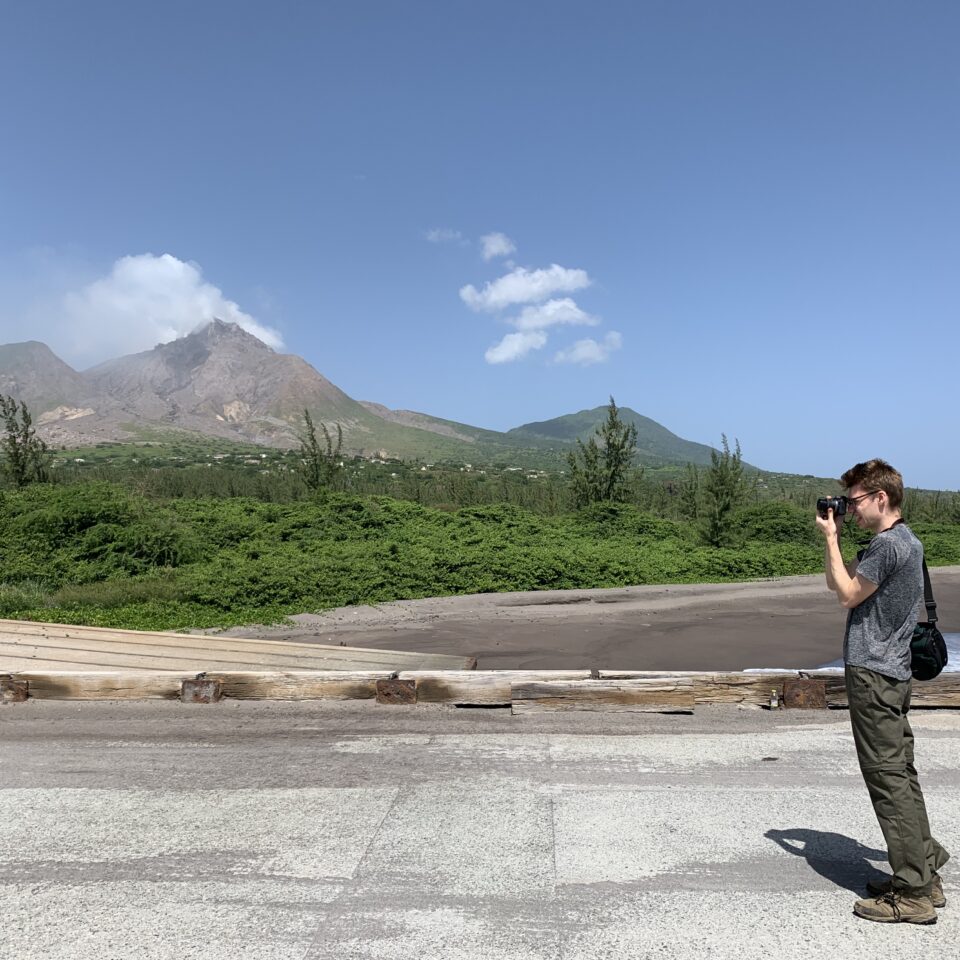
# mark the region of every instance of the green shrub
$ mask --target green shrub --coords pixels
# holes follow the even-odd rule
[[[575,513],[545,516],[508,503],[473,506],[448,512],[386,497],[333,494],[323,500],[277,503],[242,498],[146,500],[104,483],[78,483],[62,487],[40,486],[0,496],[0,615],[137,628],[169,629],[271,621],[296,612],[420,597],[518,590],[606,587],[648,583],[716,582],[822,571],[823,551],[809,512],[788,504],[770,503],[739,510],[735,519],[739,548],[700,546],[695,522],[668,521],[628,504],[596,504]],[[917,524],[931,563],[960,562],[960,529],[953,524]],[[866,535],[852,529],[844,538],[844,552],[850,556]]]
[[[815,545],[822,542],[821,536],[816,528],[814,514],[810,511],[804,510],[790,503],[782,502],[773,502],[739,509],[734,518],[734,526],[743,540],[770,543],[791,543]]]
[[[14,536],[21,535],[53,545],[75,536],[92,527],[104,523],[122,525],[132,518],[130,499],[126,492],[115,486],[104,483],[93,483],[48,487],[34,486],[16,495],[9,495],[4,502],[4,513]]]
[[[172,576],[156,578],[132,578],[121,580],[111,580],[79,584],[70,584],[62,587],[49,597],[49,603],[62,608],[73,609],[86,607],[115,608],[126,605],[158,601],[182,600],[183,589]]]
[[[33,581],[25,580],[17,583],[0,583],[0,617],[7,618],[13,618],[18,611],[43,607],[47,601],[47,593],[41,584]]]

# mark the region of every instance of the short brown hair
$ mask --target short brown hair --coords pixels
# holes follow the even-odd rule
[[[844,487],[848,490],[858,484],[872,491],[882,491],[886,493],[892,509],[898,509],[902,503],[904,494],[902,475],[883,459],[873,459],[855,465],[843,474],[840,479]]]

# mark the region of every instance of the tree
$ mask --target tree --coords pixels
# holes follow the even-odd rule
[[[11,397],[0,394],[0,416],[3,422],[3,436],[0,442],[3,458],[0,462],[0,471],[19,489],[32,482],[46,482],[49,478],[50,457],[47,444],[37,436],[32,424],[32,418],[24,401],[19,404]]]
[[[341,426],[337,424],[337,441],[335,447],[326,425],[321,421],[320,425],[324,438],[323,447],[318,441],[315,428],[309,411],[304,409],[304,434],[300,438],[300,448],[301,460],[300,471],[305,483],[313,491],[330,488],[340,461],[343,434]]]
[[[707,469],[703,485],[705,504],[705,517],[704,536],[707,542],[714,546],[730,546],[733,541],[733,513],[744,500],[746,489],[743,474],[741,451],[739,441],[735,441],[735,451],[731,453],[726,436],[722,434],[722,452],[711,450],[711,466]]]
[[[585,443],[577,438],[577,451],[571,451],[567,458],[571,473],[571,480],[576,506],[581,507],[596,502],[625,500],[631,473],[631,465],[636,451],[637,429],[636,424],[626,424],[620,420],[617,406],[612,395],[607,410],[607,419]]]
[[[700,471],[694,463],[686,463],[686,474],[680,485],[680,506],[682,518],[686,520],[696,521],[700,518],[701,482]]]

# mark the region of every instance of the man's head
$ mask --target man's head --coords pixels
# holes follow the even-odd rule
[[[858,525],[876,532],[885,529],[900,516],[900,508],[903,501],[903,482],[901,474],[885,461],[874,459],[856,465],[842,475],[841,482],[848,491],[847,511],[852,514]]]

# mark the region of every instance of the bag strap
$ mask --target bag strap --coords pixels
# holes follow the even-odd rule
[[[924,558],[923,563],[924,591],[924,600],[927,613],[927,622],[932,624],[937,622],[936,603],[933,595],[931,582],[928,571],[925,559]]]

